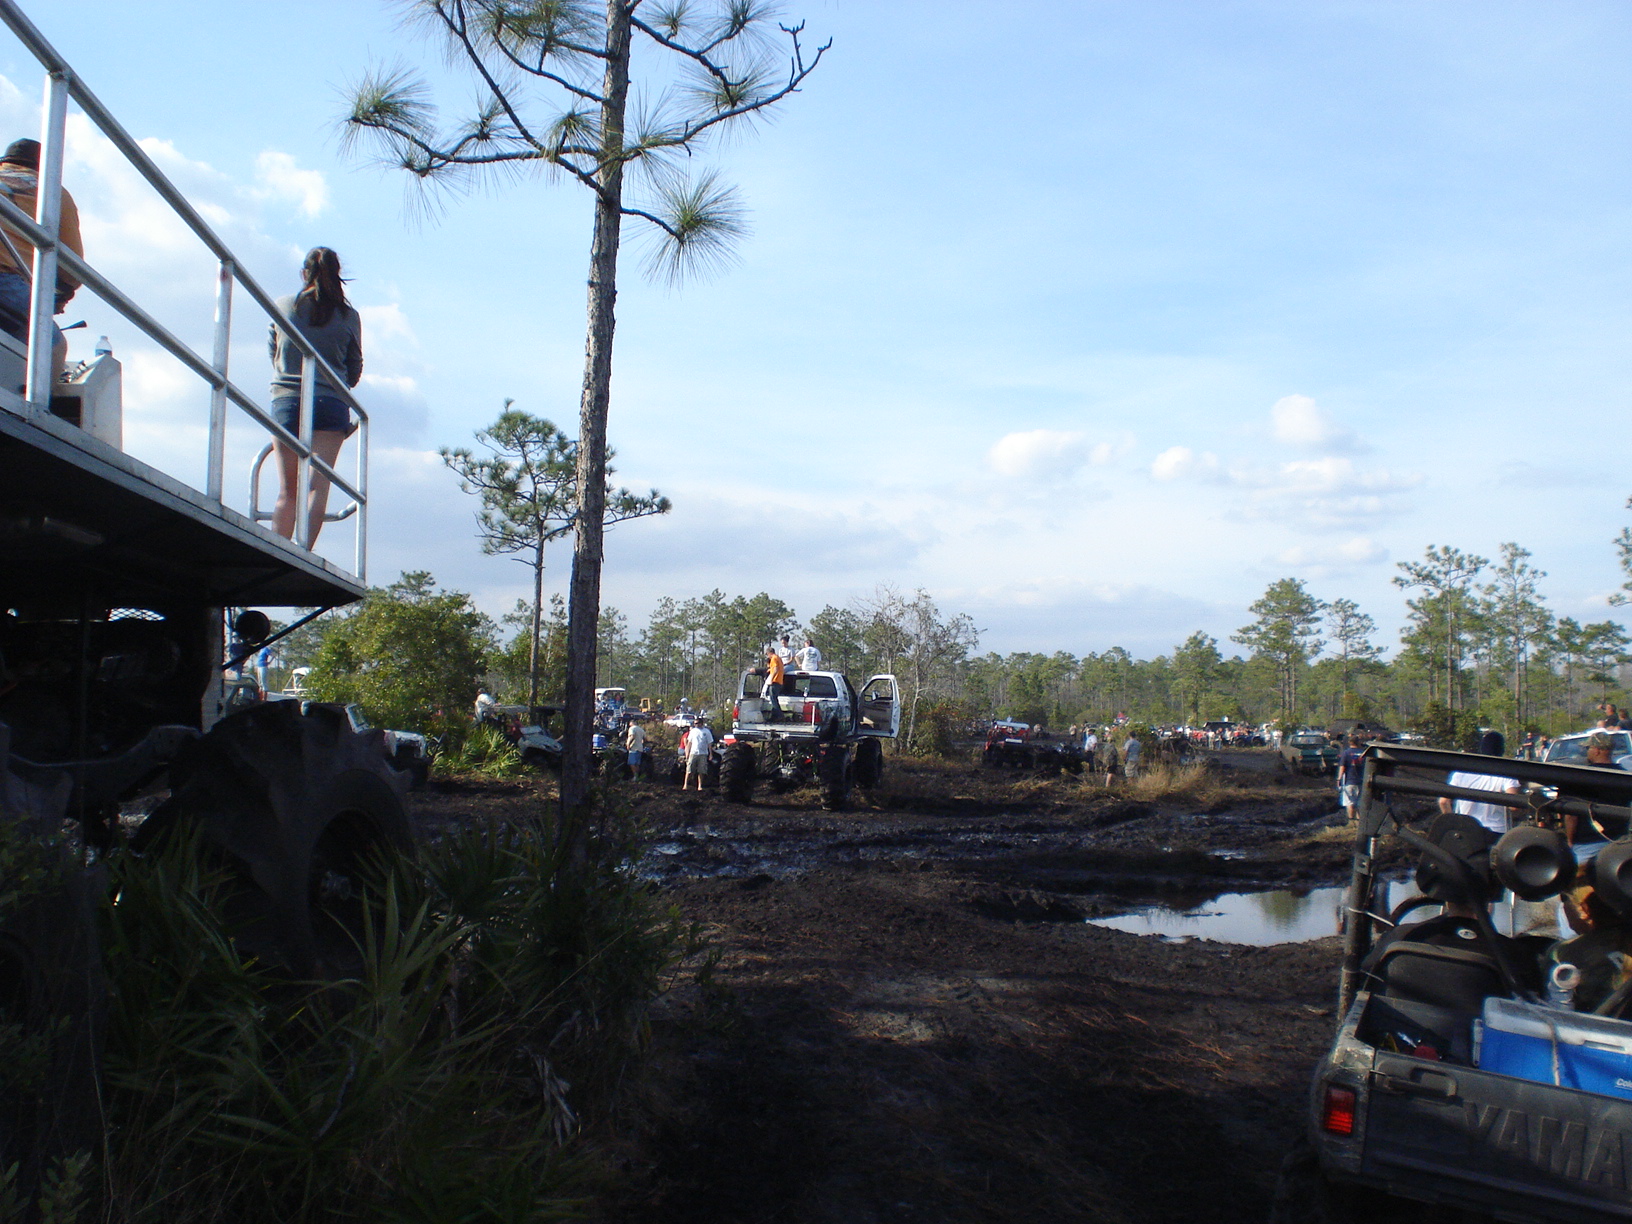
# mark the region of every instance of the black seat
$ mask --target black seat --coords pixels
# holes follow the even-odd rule
[[[1480,1013],[1485,997],[1508,995],[1501,973],[1471,919],[1441,915],[1419,923],[1402,925],[1383,939],[1362,966],[1366,988],[1390,998],[1397,998],[1470,1013]]]

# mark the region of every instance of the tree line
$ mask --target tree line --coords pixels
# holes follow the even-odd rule
[[[742,671],[762,663],[766,646],[787,633],[797,648],[808,635],[821,650],[825,668],[844,672],[859,686],[870,674],[894,673],[902,683],[904,746],[917,749],[945,738],[949,727],[999,715],[1058,729],[1126,717],[1150,723],[1198,723],[1207,719],[1323,725],[1338,717],[1371,718],[1397,728],[1484,723],[1513,734],[1528,728],[1554,733],[1579,726],[1603,700],[1625,701],[1619,668],[1631,660],[1632,637],[1614,620],[1584,623],[1549,610],[1528,550],[1504,543],[1495,562],[1454,548],[1429,547],[1421,561],[1400,563],[1394,580],[1406,598],[1407,622],[1394,657],[1384,660],[1374,619],[1349,598],[1319,599],[1294,577],[1272,582],[1229,641],[1240,648],[1227,656],[1216,638],[1198,630],[1164,655],[1140,660],[1120,645],[1078,656],[1068,651],[977,654],[981,631],[967,614],[943,610],[929,592],[884,586],[844,606],[827,605],[804,619],[790,603],[768,592],[660,598],[639,627],[614,606],[601,609],[596,680],[672,710],[681,698],[726,717]],[[494,622],[463,593],[441,590],[429,574],[415,573],[371,594],[357,608],[316,621],[283,645],[277,683],[297,664],[313,666],[312,690],[323,697],[362,701],[379,722],[458,734],[479,686],[502,700],[526,703],[536,683],[541,703],[557,704],[567,679],[567,611],[559,596],[547,601],[536,621],[530,600]]]

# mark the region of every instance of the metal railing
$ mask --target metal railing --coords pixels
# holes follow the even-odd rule
[[[211,396],[205,494],[219,505],[223,498],[227,407],[230,402],[299,456],[294,540],[305,549],[311,545],[307,507],[314,469],[352,499],[356,514],[355,576],[366,581],[367,494],[369,419],[342,377],[324,360],[170,181],[77,76],[13,0],[0,0],[0,17],[42,66],[46,72],[36,216],[30,217],[0,193],[0,218],[33,247],[25,397],[30,415],[49,415],[52,373],[53,316],[58,268],[65,270],[210,386]],[[70,98],[218,261],[213,353],[208,362],[59,240],[60,197],[68,102]],[[228,368],[235,283],[242,289],[302,354],[298,433],[288,432],[229,378]],[[314,453],[312,441],[313,408],[319,374],[326,378],[325,394],[335,394],[349,404],[359,420],[356,479],[350,482]],[[350,516],[351,507],[326,521]]]

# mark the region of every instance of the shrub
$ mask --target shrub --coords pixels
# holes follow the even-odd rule
[[[362,971],[355,980],[324,984],[290,982],[242,959],[220,918],[234,881],[181,839],[147,861],[116,857],[111,866],[118,900],[105,909],[113,1003],[107,1060],[111,1215],[133,1223],[230,1219],[251,1224],[347,1218],[389,1221],[547,1221],[579,1217],[596,1172],[576,1137],[583,1120],[606,1117],[627,1067],[641,1052],[644,1012],[666,969],[687,949],[688,932],[627,872],[628,846],[592,837],[587,860],[566,871],[540,831],[487,828],[456,834],[413,864],[382,866],[368,890],[370,923],[360,944]]]

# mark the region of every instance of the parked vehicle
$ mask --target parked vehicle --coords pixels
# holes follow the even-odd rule
[[[1595,734],[1609,735],[1611,742],[1611,758],[1616,766],[1624,770],[1632,771],[1632,735],[1624,730],[1589,730],[1557,737],[1549,743],[1544,759],[1547,763],[1586,765],[1588,741]]]
[[[840,810],[848,804],[853,785],[871,789],[883,782],[884,762],[881,740],[898,736],[902,702],[894,675],[872,676],[859,692],[838,672],[788,672],[785,693],[774,705],[762,695],[763,673],[752,669],[742,675],[733,707],[732,730],[725,736],[719,783],[733,802],[750,803],[757,780],[764,779],[783,791],[814,779],[820,783],[823,809]]]
[[[1302,729],[1285,735],[1279,751],[1283,770],[1314,774],[1335,771],[1341,750],[1322,730]]]
[[[561,723],[564,712],[561,706],[495,705],[486,708],[482,721],[497,728],[503,737],[516,748],[524,763],[534,767],[559,772],[564,751],[561,738],[564,733]]]
[[[1074,774],[1081,772],[1083,767],[1082,751],[1079,742],[1051,735],[1043,731],[1033,731],[1028,724],[1012,720],[996,720],[990,724],[982,754],[983,764],[994,769],[1006,767],[1055,773],[1062,769]]]
[[[1575,1011],[1579,986],[1568,972],[1592,961],[1583,945],[1501,937],[1492,925],[1487,905],[1503,888],[1538,902],[1576,884],[1576,855],[1557,828],[1568,818],[1589,819],[1609,835],[1586,868],[1598,901],[1623,924],[1632,913],[1632,773],[1374,743],[1366,751],[1349,888],[1336,1036],[1310,1083],[1305,1136],[1283,1166],[1271,1220],[1275,1224],[1418,1219],[1408,1201],[1434,1205],[1434,1218],[1603,1224],[1632,1216],[1632,983],[1581,998],[1588,1010]],[[1519,823],[1499,839],[1470,818],[1437,821],[1430,838],[1407,823],[1415,798],[1463,797],[1514,809]],[[1417,895],[1385,911],[1380,854],[1400,842],[1422,855]],[[1452,787],[1445,780],[1452,771],[1515,779],[1523,793]],[[1426,921],[1420,915],[1442,906],[1454,907]]]

